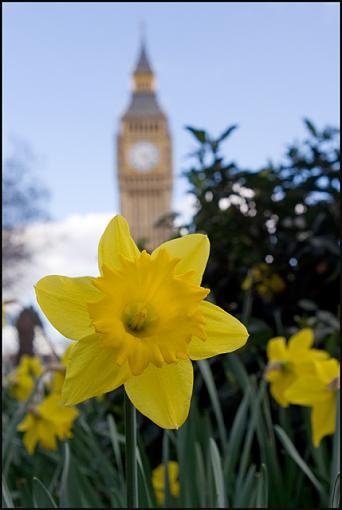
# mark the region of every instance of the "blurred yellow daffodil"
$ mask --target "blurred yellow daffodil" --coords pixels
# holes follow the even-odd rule
[[[70,354],[62,395],[65,403],[71,405],[113,390],[123,384],[130,400],[139,411],[163,428],[177,428],[183,424],[188,415],[193,385],[193,369],[191,361],[233,351],[244,345],[248,337],[247,329],[235,318],[213,304],[203,301],[209,291],[200,286],[209,253],[209,242],[206,235],[193,234],[165,242],[150,255],[145,251],[140,252],[130,235],[128,223],[122,216],[115,216],[110,222],[100,240],[98,252],[100,276],[71,278],[59,276],[46,276],[35,285],[38,303],[49,320],[64,336],[77,341]]]
[[[247,275],[243,281],[241,286],[242,290],[247,290],[254,286],[256,290],[259,295],[268,299],[271,298],[274,293],[278,293],[282,292],[285,288],[285,283],[283,279],[276,273],[272,269],[268,264],[264,263],[260,263],[253,266],[249,271]]]
[[[312,373],[314,370],[314,361],[323,360],[328,358],[328,354],[324,351],[312,348],[314,338],[313,331],[309,328],[304,328],[290,338],[287,345],[285,337],[277,337],[269,340],[267,347],[268,363],[265,370],[265,379],[271,383],[270,390],[273,397],[282,407],[288,407],[289,401],[285,394],[290,385],[300,376],[307,373]]]
[[[60,366],[55,368],[52,375],[51,384],[51,393],[57,393],[61,394],[65,378],[65,374],[66,368],[70,355],[72,349],[75,344],[70,344],[66,349],[63,354],[60,360]]]
[[[313,374],[307,374],[302,376],[289,387],[286,392],[286,397],[290,403],[312,407],[311,416],[311,426],[314,446],[318,447],[320,442],[323,437],[334,433],[336,424],[336,393],[340,386],[340,365],[336,359],[329,360],[315,363],[315,370]]]
[[[8,381],[10,385],[10,391],[14,398],[20,401],[26,400],[32,391],[35,383],[36,378],[42,374],[43,370],[39,357],[33,356],[23,355],[20,360],[19,364],[16,368],[8,377]]]
[[[52,394],[44,399],[42,403],[31,409],[22,422],[17,427],[18,431],[24,432],[23,442],[29,454],[32,455],[38,442],[46,449],[55,450],[57,447],[57,438],[62,440],[72,436],[71,428],[73,423],[79,412],[76,408],[63,406],[60,395],[56,394]]]
[[[157,502],[159,505],[163,505],[165,498],[165,468],[164,464],[160,464],[158,467],[153,470],[152,475],[152,484],[155,491]],[[179,467],[177,462],[173,461],[168,461],[168,471],[169,485],[170,495],[176,499],[179,495],[180,490],[179,475]]]

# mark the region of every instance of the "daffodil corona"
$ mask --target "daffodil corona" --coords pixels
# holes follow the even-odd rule
[[[194,234],[166,242],[150,254],[145,251],[140,252],[130,235],[128,224],[122,216],[116,216],[111,220],[100,241],[98,251],[100,276],[96,278],[88,277],[71,278],[59,276],[48,276],[40,280],[36,286],[37,301],[50,322],[65,336],[77,341],[70,354],[62,396],[66,404],[72,405],[113,390],[123,384],[130,400],[139,411],[163,428],[177,428],[183,424],[188,415],[193,385],[193,370],[191,360],[197,360],[233,351],[244,345],[248,337],[248,331],[238,320],[210,302],[203,301],[210,291],[200,286],[209,253],[209,241],[205,235]]]

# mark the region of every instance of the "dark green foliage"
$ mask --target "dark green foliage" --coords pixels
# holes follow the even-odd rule
[[[229,311],[242,313],[246,296],[241,286],[250,269],[257,264],[268,262],[270,273],[279,275],[285,284],[284,290],[261,295],[253,285],[251,292],[251,301],[248,314],[262,320],[274,331],[280,326],[289,327],[294,326],[294,317],[303,313],[300,302],[307,299],[320,308],[337,314],[339,261],[339,131],[333,128],[317,129],[310,120],[305,120],[309,135],[303,142],[290,144],[281,163],[271,163],[257,171],[239,168],[235,162],[226,162],[221,152],[221,143],[237,128],[233,125],[214,141],[205,130],[187,128],[194,136],[199,146],[192,155],[195,159],[193,166],[185,174],[189,183],[189,192],[196,197],[197,211],[189,225],[183,225],[191,232],[205,232],[209,237],[211,244],[211,253],[203,283],[209,286],[217,303]]]

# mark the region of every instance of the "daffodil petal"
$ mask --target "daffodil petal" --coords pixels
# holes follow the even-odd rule
[[[324,436],[328,435],[333,434],[335,430],[336,410],[336,403],[335,394],[331,394],[328,398],[321,402],[315,404],[312,409],[311,419],[311,423],[313,439],[314,446],[318,447],[321,440]]]
[[[288,400],[286,391],[291,384],[295,381],[295,375],[292,373],[281,373],[279,377],[271,382],[270,386],[270,390],[272,397],[276,400],[279,405],[283,407],[287,407],[289,403],[289,398]]]
[[[194,272],[190,280],[195,284],[200,285],[204,271],[208,260],[210,248],[210,244],[207,236],[200,234],[190,234],[185,236],[165,242],[152,252],[152,256],[155,256],[161,249],[165,249],[172,257],[178,257],[181,259],[175,268],[176,274],[182,274],[190,271]]]
[[[286,339],[283,337],[276,337],[271,339],[270,339],[267,345],[267,355],[269,360],[272,361],[281,361],[286,359],[287,357]]]
[[[314,334],[312,328],[304,328],[297,333],[291,336],[288,343],[289,350],[293,352],[297,352],[309,349],[313,345],[314,339]]]
[[[32,455],[34,451],[39,438],[38,432],[36,428],[31,428],[31,429],[27,431],[24,435],[23,440],[23,442],[29,454]]]
[[[25,416],[25,418],[18,424],[17,429],[19,431],[24,432],[28,430],[34,426],[34,419],[32,415],[30,413]]]
[[[142,414],[146,416],[163,429],[178,429],[185,421],[188,416],[193,386],[193,368],[190,360],[182,360],[175,363],[165,364],[160,368],[150,364],[141,375],[131,377],[125,383],[125,389],[128,396],[132,403]]]
[[[127,363],[120,367],[115,363],[116,357],[114,348],[110,347],[105,347],[101,345],[101,339],[99,335],[93,335],[83,339],[75,345],[70,354],[68,365],[66,371],[66,377],[62,392],[62,399],[66,405],[73,405],[88,399],[113,390],[123,384],[130,374]]]
[[[56,433],[56,429],[54,423],[44,420],[38,420],[37,425],[38,434],[40,443],[43,447],[50,450],[54,450],[57,448]]]
[[[204,329],[207,335],[206,341],[204,341],[194,336],[188,346],[188,352],[190,359],[197,360],[208,358],[220,354],[231,352],[243,346],[246,342],[249,335],[247,330],[243,324],[237,319],[217,306],[204,300],[200,305],[200,310],[206,322]]]
[[[93,301],[99,298],[100,292],[92,285],[90,277],[80,277],[74,278],[59,276],[46,276],[37,282],[35,286],[36,295],[38,303],[46,316],[53,326],[63,335],[68,338],[76,340],[94,333],[95,331],[91,323],[87,308],[86,301]]]
[[[315,368],[318,376],[323,383],[327,385],[331,383],[335,378],[340,376],[340,363],[335,359],[334,358],[320,362],[315,362]],[[324,352],[326,351],[321,351]]]
[[[290,403],[302,405],[307,406],[311,406],[318,402],[324,400],[328,391],[316,375],[307,375],[300,377],[287,389],[285,394]]]
[[[140,252],[130,234],[129,226],[126,220],[121,216],[117,214],[110,222],[106,228],[100,240],[98,248],[98,257],[99,269],[102,275],[104,265],[111,269],[114,269],[120,266],[120,256],[123,256],[131,260],[135,260],[139,256]]]

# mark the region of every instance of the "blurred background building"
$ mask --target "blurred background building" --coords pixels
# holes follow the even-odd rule
[[[139,57],[133,73],[133,88],[129,105],[120,122],[120,130],[117,140],[117,164],[119,180],[121,212],[128,222],[134,239],[143,246],[152,249],[170,237],[171,229],[166,225],[158,225],[158,220],[171,212],[171,200],[173,180],[172,171],[172,146],[167,117],[159,105],[156,93],[156,79],[149,60],[144,39],[141,43]]]

